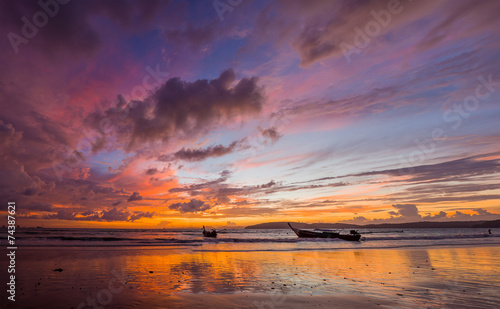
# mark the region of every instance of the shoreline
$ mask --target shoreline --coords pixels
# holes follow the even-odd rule
[[[455,244],[438,244],[416,245],[385,247],[348,247],[326,248],[311,248],[277,249],[272,249],[268,250],[264,249],[233,249],[235,250],[227,249],[200,249],[202,250],[192,249],[193,252],[305,252],[303,251],[314,252],[343,251],[360,250],[394,250],[436,248],[457,248],[480,247],[500,247],[500,242],[496,243],[464,244],[459,243]],[[159,245],[155,244],[147,245],[132,245],[128,244],[118,245],[21,245],[17,247],[29,249],[36,248],[69,248],[74,249],[83,248],[87,249],[92,248],[98,249],[113,248],[144,249],[155,250],[164,248],[167,249],[191,249],[191,247],[200,247],[206,245],[218,245],[218,243],[212,243],[208,244],[169,244]],[[235,244],[233,243],[224,243],[227,244]]]
[[[189,248],[141,247],[69,247],[49,248],[45,247],[19,248],[16,264],[17,295],[16,304],[22,308],[77,308],[82,301],[98,297],[112,299],[106,308],[224,308],[311,308],[321,306],[332,308],[402,308],[440,308],[444,307],[463,308],[494,308],[500,301],[497,291],[500,281],[497,275],[500,271],[500,245],[467,245],[447,247],[419,247],[391,249],[368,248],[361,250],[353,248],[332,251],[246,252],[195,252]],[[281,304],[279,295],[286,295],[286,300]],[[4,291],[1,303],[6,299]],[[84,306],[78,309],[93,308]]]

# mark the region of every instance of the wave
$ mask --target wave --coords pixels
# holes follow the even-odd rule
[[[41,238],[49,239],[67,241],[101,241],[105,242],[110,241],[118,241],[137,240],[132,238],[112,237],[84,237],[80,236],[80,237],[60,236],[50,236],[48,237],[43,237]]]
[[[317,243],[344,242],[343,240],[326,238],[235,238],[230,237],[226,238],[204,238],[200,236],[196,238],[186,239],[154,237],[156,238],[139,238],[121,237],[99,236],[44,236],[42,237],[18,237],[21,240],[41,242],[46,241],[75,242],[92,242],[96,243],[103,242],[122,242],[148,244],[160,244],[164,243],[169,244],[174,243],[183,244],[204,243],[208,244],[231,243]],[[500,238],[500,235],[477,234],[467,235],[420,235],[376,236],[365,236],[362,240],[370,242],[387,241],[400,242],[404,241],[433,240],[448,240],[467,239],[490,238]]]
[[[123,230],[101,229],[33,229],[16,231],[16,243],[21,246],[32,247],[170,247],[177,247],[202,246],[198,250],[242,251],[237,249],[255,251],[334,250],[344,248],[396,248],[416,246],[425,246],[462,244],[485,245],[500,243],[500,233],[486,234],[483,229],[446,229],[440,230],[432,229],[419,229],[405,230],[403,234],[399,230],[391,231],[387,230],[375,231],[360,231],[364,241],[360,242],[348,242],[338,239],[321,239],[299,238],[289,230],[229,230],[221,232],[217,238],[203,238],[199,229],[181,230]],[[0,235],[0,240],[7,239],[6,234]]]

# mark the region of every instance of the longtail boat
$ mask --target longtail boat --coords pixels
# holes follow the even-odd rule
[[[312,231],[294,228],[290,223],[287,223],[289,227],[293,230],[298,237],[303,238],[336,238],[348,241],[358,241],[361,239],[361,235],[355,230],[351,230],[349,234],[341,234],[337,232],[326,230]]]
[[[207,231],[205,230],[205,226],[203,226],[203,236],[206,237],[213,237],[213,238],[217,237],[217,232],[214,228],[212,231]]]

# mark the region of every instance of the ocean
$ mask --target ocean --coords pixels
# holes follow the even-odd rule
[[[131,309],[154,308],[312,308],[498,308],[500,279],[500,229],[492,229],[492,236],[484,229],[409,229],[399,230],[381,229],[359,230],[365,241],[355,242],[332,239],[299,239],[290,229],[260,230],[220,230],[217,239],[203,238],[201,229],[133,229],[21,228],[16,230],[15,288],[17,292],[15,306],[9,303],[9,308],[92,308],[91,301],[110,308]],[[0,308],[8,307],[5,289],[0,295]],[[2,268],[7,269],[7,259],[2,259]]]
[[[398,248],[425,246],[484,245],[500,245],[500,230],[493,228],[491,236],[486,229],[475,229],[471,228],[461,229],[377,229],[362,229],[358,230],[363,237],[361,242],[352,242],[336,239],[308,239],[298,238],[290,229],[234,229],[220,230],[217,238],[204,238],[200,229],[93,229],[71,228],[21,228],[16,231],[16,244],[20,247],[148,247],[190,247],[194,251],[307,251],[351,249]],[[4,233],[1,239],[7,239]],[[348,229],[341,232],[348,233]]]

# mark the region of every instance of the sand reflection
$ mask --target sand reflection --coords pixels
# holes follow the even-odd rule
[[[147,299],[197,294],[275,293],[286,295],[329,295],[340,294],[361,295],[384,299],[389,299],[408,306],[442,307],[466,302],[478,306],[489,306],[500,300],[497,295],[496,287],[500,286],[499,271],[499,247],[479,248],[420,249],[404,250],[378,250],[298,252],[194,252],[187,248],[174,249],[126,248],[105,250],[93,249],[40,249],[26,250],[20,258],[20,268],[27,271],[19,273],[19,288],[24,288],[20,303],[42,305],[51,303],[50,298],[58,298],[61,303],[76,307],[81,302],[105,289],[115,270],[123,270],[127,277],[123,291],[113,295],[113,305],[125,302],[129,304],[148,303]],[[65,269],[62,273],[52,272],[55,268]]]

